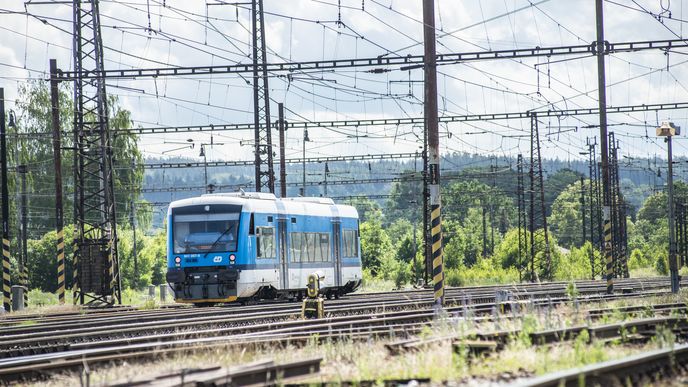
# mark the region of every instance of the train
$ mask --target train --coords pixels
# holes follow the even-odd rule
[[[321,294],[327,298],[338,297],[356,290],[361,285],[362,273],[358,211],[352,206],[335,204],[332,199],[320,197],[301,197],[279,198],[269,193],[239,191],[235,193],[214,193],[170,202],[167,214],[167,266],[166,281],[173,290],[176,302],[205,306],[221,303],[244,302],[261,299],[301,299],[305,295],[308,276],[313,273],[319,274]]]

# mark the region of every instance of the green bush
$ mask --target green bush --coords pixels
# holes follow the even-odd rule
[[[588,279],[591,277],[592,273],[590,259],[591,252],[599,258],[599,254],[594,250],[588,241],[582,248],[573,248],[566,254],[561,254],[555,273],[554,278],[556,280],[565,280]]]
[[[638,249],[633,249],[630,256],[628,263],[629,270],[634,270],[648,268],[652,268],[654,262],[650,256],[645,254],[642,250]]]
[[[662,252],[658,254],[657,255],[655,263],[655,270],[661,275],[668,275],[669,273],[668,257],[666,253]]]

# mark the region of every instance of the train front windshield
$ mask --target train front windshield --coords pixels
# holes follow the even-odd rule
[[[234,213],[215,213],[175,215],[173,219],[174,250],[174,254],[206,253],[211,252],[236,252],[237,248],[237,240],[240,212]]]

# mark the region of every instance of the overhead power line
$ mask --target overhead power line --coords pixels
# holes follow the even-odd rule
[[[65,71],[60,74],[60,81],[70,81],[80,76],[85,79],[94,78],[128,78],[205,75],[218,74],[253,74],[254,64],[238,64],[227,65],[178,67],[168,67],[141,69],[123,69],[86,72],[79,74],[73,71]],[[398,70],[408,70],[422,67],[424,63],[424,57],[419,54],[399,57],[383,57],[352,59],[339,59],[315,61],[272,63],[265,64],[263,68],[269,72],[289,72],[340,68],[373,67],[369,72],[376,73],[382,73],[392,71],[384,67],[393,66],[401,66]],[[596,55],[596,43],[591,44],[549,47],[539,47],[524,49],[501,50],[460,53],[438,54],[436,60],[438,65],[497,59],[512,59],[532,57],[547,57],[565,55]],[[667,40],[643,41],[610,43],[605,44],[605,54],[661,49],[666,50],[688,47],[688,42],[680,39]]]
[[[345,156],[319,157],[286,159],[285,163],[298,164],[305,162],[308,163],[343,162],[369,160],[378,160],[399,159],[421,157],[420,153],[395,153],[393,154],[376,154]],[[142,164],[141,166],[145,169],[185,168],[211,167],[249,166],[254,164],[254,160],[239,160],[237,161],[227,161],[195,162],[163,163],[158,163]],[[131,167],[121,167],[117,169],[128,169]]]
[[[519,119],[530,119],[530,114],[535,113],[539,117],[559,117],[583,115],[599,115],[599,108],[585,108],[541,111],[474,114],[470,115],[451,115],[438,117],[441,123]],[[388,125],[420,125],[424,123],[424,117],[412,117],[408,118],[391,118],[356,120],[310,121],[297,121],[285,122],[285,127],[289,129],[293,128],[302,129],[317,128],[358,127]],[[233,124],[163,127],[134,128],[126,129],[116,129],[112,130],[114,134],[150,134],[196,132],[233,131],[253,130],[255,125],[247,123],[245,124]],[[625,106],[607,107],[607,113],[624,113],[684,109],[688,109],[688,102],[677,102],[675,103],[632,105]]]

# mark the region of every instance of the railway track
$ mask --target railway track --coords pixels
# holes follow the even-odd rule
[[[638,385],[673,377],[682,373],[684,368],[688,365],[688,345],[684,344],[667,349],[661,349],[640,354],[617,360],[589,365],[585,367],[562,371],[527,380],[517,384],[523,387],[575,386],[588,385],[615,386]]]
[[[129,316],[98,318],[93,321],[81,321],[71,324],[53,322],[28,326],[5,327],[0,335],[0,358],[5,358],[62,351],[81,346],[106,345],[110,343],[125,340],[130,342],[151,341],[167,341],[179,338],[204,337],[220,334],[230,335],[251,332],[291,323],[300,314],[298,305],[288,304],[284,305],[267,305],[264,311],[258,311],[254,308],[243,308],[240,315],[227,308],[212,311],[192,310],[181,316],[177,314],[146,313],[133,319]],[[328,316],[335,319],[350,315],[366,315],[408,310],[429,310],[433,301],[428,297],[396,297],[396,299],[358,300],[341,300],[328,306]],[[495,308],[494,295],[479,294],[467,295],[448,292],[446,311],[462,314],[482,314],[489,313]],[[528,295],[528,305],[541,307],[568,301],[568,296],[553,297],[554,289],[516,294],[516,300],[502,304],[502,309],[520,308],[519,300]],[[610,297],[594,294],[582,300],[587,303]],[[644,292],[622,297],[648,296],[656,294]],[[643,288],[651,289],[660,284],[643,284]],[[482,301],[487,300],[492,302],[470,304],[472,300]]]
[[[435,316],[431,308],[432,302],[429,291],[412,291],[357,295],[327,302],[328,318],[316,321],[297,320],[299,305],[292,303],[251,305],[237,308],[225,307],[196,309],[190,308],[136,312],[131,310],[120,310],[86,315],[50,316],[36,318],[34,325],[25,325],[27,320],[14,320],[15,324],[3,327],[0,337],[0,378],[18,379],[49,374],[57,371],[125,359],[148,358],[166,353],[174,353],[221,346],[259,346],[280,344],[303,344],[313,340],[339,339],[345,337],[355,340],[366,340],[372,337],[409,337],[416,334],[425,326],[432,324]],[[504,289],[497,286],[454,289],[448,290],[446,314],[457,320],[493,314],[498,309],[508,311],[523,308],[546,308],[571,300],[566,293],[567,282],[550,284],[517,286],[510,288],[509,300],[497,305],[495,291]],[[584,281],[577,285],[581,303],[613,299],[665,294],[669,284],[667,279],[625,280],[626,294],[604,295],[605,285]]]

